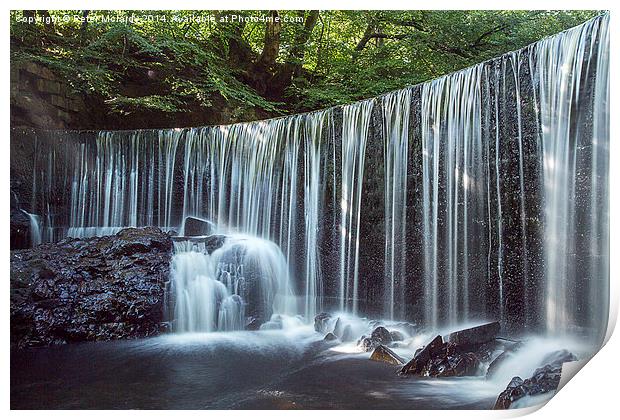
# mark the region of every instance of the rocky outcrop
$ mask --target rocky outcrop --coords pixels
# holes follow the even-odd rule
[[[512,404],[523,397],[543,394],[555,391],[557,390],[561,377],[563,363],[578,360],[575,356],[566,350],[561,350],[550,354],[546,356],[543,362],[544,366],[537,369],[531,377],[524,380],[519,377],[514,377],[510,382],[505,390],[499,395],[494,407],[494,409],[506,409],[511,408]]]
[[[462,348],[467,347],[472,348],[489,342],[495,339],[500,330],[500,326],[499,322],[493,322],[454,332],[448,335],[447,343],[453,344]]]
[[[448,335],[448,339],[445,343],[442,336],[437,336],[425,347],[417,351],[413,359],[401,369],[400,374],[405,375],[427,376],[432,377],[473,376],[480,374],[483,361],[488,359],[493,352],[496,335],[499,331],[499,323],[490,323],[475,327],[455,332]]]
[[[214,223],[208,220],[190,216],[185,218],[183,228],[183,236],[204,236],[213,234],[215,230],[215,226]]]
[[[398,331],[389,331],[386,327],[382,326],[377,326],[371,333],[370,337],[362,336],[358,341],[358,345],[363,351],[368,352],[372,351],[381,345],[387,346],[391,345],[395,341],[401,341],[404,339],[404,335]]]
[[[57,243],[46,243],[30,249],[11,252],[11,345],[19,347],[40,346],[73,342],[145,337],[157,334],[165,330],[164,315],[165,284],[168,279],[172,247],[172,242],[168,235],[156,228],[130,228],[108,237],[81,239],[66,239]]]
[[[314,327],[315,331],[320,333],[324,333],[328,332],[329,327],[329,323],[332,318],[330,314],[326,312],[322,312],[315,316],[314,321]]]
[[[403,365],[406,361],[403,359],[393,351],[387,347],[383,345],[378,345],[371,354],[370,359],[371,360],[383,362],[394,365]]]

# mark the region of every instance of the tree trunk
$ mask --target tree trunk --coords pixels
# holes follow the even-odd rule
[[[277,11],[271,11],[269,20],[267,21],[265,30],[264,45],[262,52],[256,65],[266,70],[269,70],[275,68],[277,58],[279,54],[280,42],[281,24],[279,15]]]

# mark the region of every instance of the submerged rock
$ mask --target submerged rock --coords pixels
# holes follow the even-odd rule
[[[394,342],[403,341],[405,338],[403,334],[401,332],[394,330],[395,331],[390,331],[390,337],[392,342]]]
[[[333,341],[338,340],[338,337],[334,334],[330,332],[326,334],[323,340],[326,341]]]
[[[516,401],[526,396],[538,395],[556,391],[561,378],[562,368],[563,364],[567,362],[576,361],[577,359],[573,354],[566,350],[562,350],[547,354],[543,360],[544,366],[535,370],[532,377],[524,380],[519,377],[514,377],[510,382],[507,387],[498,397],[493,409],[508,409]]]
[[[341,340],[341,341],[345,342],[349,342],[353,340],[354,338],[352,329],[350,325],[346,325],[342,333]]]
[[[208,220],[190,216],[185,218],[183,229],[183,236],[201,236],[212,235],[215,230],[215,224]]]
[[[371,354],[370,359],[376,361],[385,362],[394,365],[403,365],[406,361],[403,359],[390,349],[383,345],[378,345]]]
[[[328,324],[331,319],[331,314],[330,314],[326,312],[322,312],[322,313],[317,314],[314,319],[314,328],[316,332],[322,333],[326,333],[328,328],[329,328]]]
[[[168,280],[172,250],[172,242],[167,234],[156,228],[123,229],[115,235],[98,238],[76,239],[69,238],[57,243],[46,243],[30,249],[11,252],[11,290],[10,297],[11,319],[11,345],[19,347],[40,346],[73,342],[145,337],[157,334],[165,330],[164,313],[165,284]]]

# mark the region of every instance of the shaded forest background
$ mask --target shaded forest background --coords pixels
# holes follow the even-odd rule
[[[599,13],[595,11],[154,11],[145,11],[26,10],[11,12],[11,125],[79,129],[160,128],[232,123],[314,110],[374,96],[431,79],[505,53],[581,23]],[[126,20],[131,15],[153,15],[153,19]],[[63,19],[68,14],[82,19]]]

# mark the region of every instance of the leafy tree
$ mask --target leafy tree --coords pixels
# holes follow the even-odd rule
[[[75,10],[39,11],[11,11],[11,63],[30,61],[46,66],[69,83],[75,91],[101,101],[108,114],[160,113],[173,116],[193,112],[216,112],[224,103],[235,112],[220,119],[225,122],[304,111],[350,102],[428,80],[524,46],[541,38],[579,24],[599,13],[595,11],[99,11]],[[154,19],[129,19],[150,14]],[[64,15],[82,17],[63,20]],[[33,24],[23,22],[28,19],[35,20]]]

